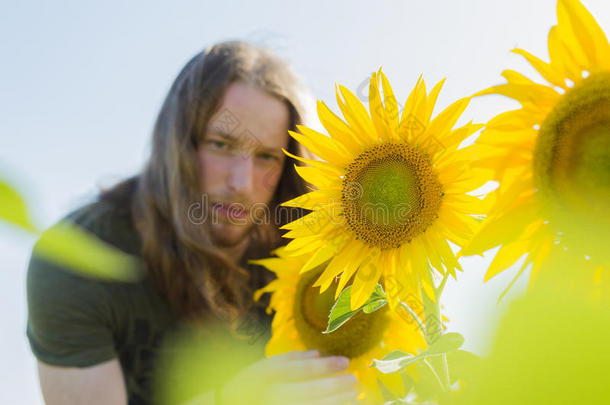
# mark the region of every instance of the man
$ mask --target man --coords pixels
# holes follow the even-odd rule
[[[110,282],[85,277],[46,261],[34,251],[28,271],[28,339],[38,361],[42,391],[47,404],[153,404],[152,382],[160,348],[167,334],[185,323],[204,327],[221,322],[238,335],[244,319],[256,319],[262,330],[269,332],[269,317],[252,302],[252,292],[269,282],[269,274],[247,265],[247,260],[266,256],[281,243],[278,227],[301,213],[279,209],[279,204],[303,193],[306,188],[281,150],[304,155],[287,133],[303,120],[297,81],[285,64],[268,51],[239,42],[217,44],[192,58],[179,74],[169,92],[156,121],[150,158],[141,173],[102,193],[97,201],[70,214],[67,219],[125,252],[141,258],[146,276],[137,283]],[[270,403],[284,403],[289,392],[298,392],[303,403],[335,403],[353,398],[353,375],[335,375],[347,367],[347,358],[323,357],[309,351],[256,361],[222,382],[222,387],[203,384],[205,394],[193,393],[195,403],[237,403],[241,394]],[[327,399],[309,400],[324,392]]]

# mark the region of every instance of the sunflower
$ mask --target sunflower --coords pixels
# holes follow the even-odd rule
[[[323,263],[329,263],[313,285],[324,291],[340,276],[335,295],[339,294],[353,277],[350,307],[358,309],[368,298],[379,281],[383,280],[391,308],[395,307],[399,299],[406,299],[419,291],[420,283],[428,295],[433,296],[429,264],[440,273],[455,276],[455,269],[462,270],[448,242],[449,240],[461,247],[473,234],[479,222],[472,216],[483,212],[482,200],[466,193],[478,188],[487,181],[481,172],[469,166],[473,154],[472,147],[458,148],[462,141],[483,126],[471,123],[453,130],[458,119],[469,103],[470,98],[459,99],[431,120],[431,115],[443,83],[439,82],[428,94],[424,80],[420,78],[400,113],[394,92],[382,70],[372,75],[369,88],[369,112],[353,93],[343,86],[336,88],[337,101],[345,120],[338,117],[322,101],[317,104],[318,117],[330,136],[299,125],[300,133],[290,132],[292,136],[321,160],[304,159],[284,152],[309,166],[296,166],[297,173],[315,187],[312,191],[283,204],[311,210],[309,214],[283,227],[289,230],[284,236],[292,239],[286,249],[294,255],[311,253],[301,272],[306,272]]]
[[[313,283],[324,267],[320,266],[301,274],[300,270],[309,256],[289,256],[283,247],[273,252],[277,257],[250,261],[265,267],[276,274],[277,279],[255,293],[256,301],[264,293],[272,293],[268,312],[275,311],[272,326],[272,337],[266,347],[266,354],[270,356],[294,350],[305,350],[318,349],[322,355],[340,355],[350,359],[349,372],[355,374],[359,381],[361,389],[359,398],[368,403],[381,403],[382,393],[378,380],[394,395],[402,397],[406,395],[400,374],[383,374],[371,366],[372,359],[380,359],[395,349],[414,354],[418,348],[426,348],[424,338],[418,327],[404,311],[390,311],[387,306],[369,314],[360,312],[335,331],[327,334],[322,333],[327,327],[330,311],[334,303],[334,289],[338,286],[336,281],[323,293]]]
[[[500,94],[517,100],[522,108],[503,113],[491,120],[475,143],[479,146],[480,167],[491,169],[500,184],[493,197],[495,201],[481,230],[461,254],[480,254],[493,247],[501,246],[486,273],[486,280],[503,271],[525,256],[525,261],[507,290],[531,263],[530,283],[542,275],[558,278],[560,271],[585,274],[588,280],[600,279],[600,272],[608,263],[607,242],[610,236],[610,93],[610,46],[605,35],[592,16],[578,0],[559,0],[557,4],[558,24],[551,28],[548,39],[550,59],[548,63],[521,49],[514,50],[531,64],[548,83],[539,84],[512,70],[502,72],[508,83],[484,90],[477,94]],[[554,273],[544,272],[545,268],[554,268]]]

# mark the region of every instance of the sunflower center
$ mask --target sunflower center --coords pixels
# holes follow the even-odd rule
[[[610,73],[605,72],[592,75],[564,95],[541,126],[534,154],[534,169],[536,184],[542,195],[550,201],[557,202],[563,207],[593,218],[604,218],[610,206]]]
[[[441,184],[428,156],[411,145],[389,143],[375,146],[360,154],[349,166],[343,180],[342,203],[347,222],[358,237],[370,246],[383,249],[396,248],[424,232],[438,216],[443,194]]]
[[[302,340],[309,349],[319,349],[323,354],[345,356],[349,358],[355,358],[365,353],[380,343],[389,321],[386,307],[369,314],[361,312],[354,316],[337,330],[328,334],[321,334],[327,327],[329,314],[334,302],[334,296],[336,288],[336,282],[323,293],[319,294],[319,287],[313,287],[313,283],[321,273],[320,269],[316,268],[302,275],[297,286],[293,310],[296,328]]]

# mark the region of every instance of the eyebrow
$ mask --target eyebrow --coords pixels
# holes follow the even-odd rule
[[[262,149],[260,150],[264,152],[271,153],[281,155],[283,154],[282,149],[283,148],[267,147],[260,148]]]
[[[225,139],[235,143],[242,142],[244,140],[240,137],[236,137],[231,134],[227,133],[220,129],[216,129],[212,127],[209,132],[212,135],[218,136]],[[269,153],[274,153],[279,155],[283,155],[282,147],[265,146],[255,137],[258,144],[262,146],[259,150]]]
[[[237,138],[231,134],[225,132],[220,129],[217,129],[212,127],[211,129],[210,127],[210,134],[216,135],[234,142],[238,141],[238,138]]]

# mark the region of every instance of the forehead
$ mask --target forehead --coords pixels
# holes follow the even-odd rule
[[[208,132],[216,132],[238,138],[253,138],[264,147],[275,148],[285,147],[288,141],[288,133],[290,117],[289,110],[285,102],[274,96],[258,88],[243,82],[234,82],[228,86],[217,110],[210,119],[208,126]]]

